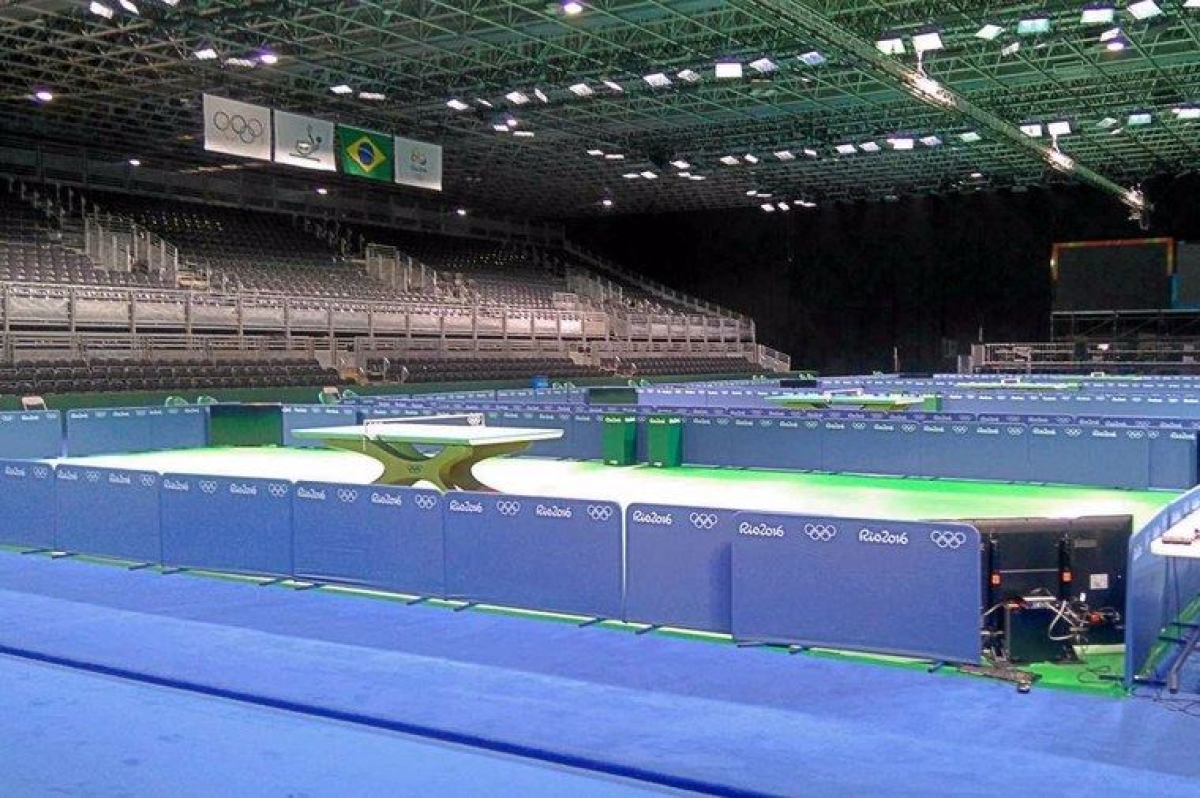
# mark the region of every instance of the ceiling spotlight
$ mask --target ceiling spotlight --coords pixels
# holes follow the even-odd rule
[[[1162,10],[1154,0],[1138,0],[1129,4],[1127,8],[1128,12],[1135,18],[1139,20],[1148,19],[1163,14]]]
[[[463,111],[469,108],[468,104],[458,99],[452,99],[446,102],[447,106],[456,111]]]
[[[1194,106],[1182,106],[1171,109],[1179,120],[1191,120],[1200,119],[1200,107]],[[1196,0],[1198,8],[1200,6],[1200,0]]]
[[[770,213],[776,211],[774,204],[769,202],[767,203],[762,203],[759,207],[765,212]]]
[[[383,101],[387,98],[385,94],[378,92],[359,92],[358,97],[360,99],[370,101]]]
[[[136,158],[131,158],[126,162],[133,167],[137,167],[141,165],[141,161]]]
[[[327,195],[329,193],[327,188],[323,187],[319,187],[315,189],[317,194],[323,196]]]
[[[264,51],[258,55],[259,61],[265,65],[274,65],[278,63],[279,57],[276,53],[269,51]]]
[[[38,101],[44,103],[50,102],[55,98],[52,92],[46,89],[40,89],[35,91],[33,96]]]
[[[564,15],[571,16],[579,15],[583,10],[583,4],[574,0],[565,0],[561,5],[561,10]]]
[[[942,142],[941,138],[936,135],[928,135],[920,139],[920,142],[927,147],[933,147],[940,146]]]
[[[1082,8],[1080,23],[1084,25],[1095,25],[1112,23],[1115,17],[1115,8],[1110,5],[1093,5]]]
[[[1105,31],[1100,35],[1099,39],[1102,43],[1111,41],[1120,38],[1122,35],[1122,29],[1119,27],[1114,27]]]
[[[481,98],[476,98],[474,101],[478,104],[488,108],[493,108],[494,106],[491,102],[485,99]]]
[[[461,217],[465,217],[468,213],[467,209],[461,207],[456,209],[455,213]]]
[[[964,143],[974,143],[980,141],[982,137],[977,131],[965,131],[959,134],[960,141]]]
[[[620,153],[609,153],[604,155],[605,160],[624,160],[626,156]]]
[[[702,175],[695,174],[691,174],[688,178],[694,181],[703,181],[707,179],[706,176]]]
[[[659,72],[645,75],[643,79],[650,87],[661,88],[666,87],[671,85],[671,80],[663,73]]]
[[[622,175],[623,178],[628,179],[635,179],[640,178],[640,174],[636,172],[627,172]]]
[[[715,77],[719,79],[736,79],[743,77],[743,67],[740,62],[728,61],[719,61],[715,63]]]
[[[493,123],[492,128],[495,132],[502,133],[506,133],[511,131],[507,124],[501,123]]]
[[[786,162],[795,160],[795,154],[788,150],[781,150],[773,153],[778,160]]]
[[[865,152],[872,153],[879,152],[881,148],[875,141],[868,141],[859,145],[860,149]]]
[[[743,155],[743,160],[747,163],[753,165],[759,163],[759,158],[752,154],[746,153],[748,154]]]
[[[135,3],[130,0],[119,0],[119,4],[123,9],[132,14],[137,15],[139,14],[139,10]]]
[[[650,170],[640,172],[640,177],[647,179],[658,179],[658,174]]]
[[[1049,33],[1051,26],[1051,20],[1049,16],[1043,15],[1037,15],[1019,20],[1017,27],[1017,31],[1018,35],[1035,35]]]
[[[519,121],[514,117],[508,114],[503,120],[504,124],[511,129],[516,127],[519,125]]]
[[[535,134],[533,131],[525,130],[517,130],[512,133],[516,137],[527,138],[531,138],[535,136]]]
[[[215,60],[218,56],[217,52],[211,47],[204,47],[193,52],[193,57],[199,60]]]
[[[517,105],[522,105],[528,103],[530,100],[527,95],[519,91],[512,91],[505,95],[505,98],[511,103]]]
[[[719,160],[721,163],[730,166],[734,166],[739,164],[740,160],[736,156],[730,155],[725,155],[727,156],[722,156]]]
[[[601,82],[606,86],[606,87],[615,92],[623,92],[624,90],[622,86],[618,83],[612,80],[606,79]]]
[[[691,171],[680,171],[676,173],[678,177],[687,179],[692,177]]]
[[[606,208],[612,207],[614,203],[612,199],[608,198],[601,199],[601,205]]]
[[[1097,122],[1097,127],[1103,128],[1105,129],[1110,128],[1117,124],[1118,120],[1115,118],[1109,116],[1102,119]]]
[[[907,137],[896,137],[887,139],[887,143],[895,150],[900,151],[905,151],[912,150],[915,145],[914,139]]]
[[[1047,125],[1047,131],[1050,136],[1055,137],[1071,134],[1071,127],[1069,121],[1055,121],[1057,122],[1052,122]]]
[[[769,58],[763,57],[750,62],[749,66],[761,74],[766,74],[777,70],[778,66],[771,60]]]
[[[682,170],[686,170],[690,168],[690,164],[685,160],[681,159],[671,160],[670,164],[676,168]]]
[[[997,38],[1003,31],[1003,27],[1001,26],[989,23],[984,25],[974,34],[976,38],[991,41]]]
[[[582,97],[586,97],[594,94],[594,90],[585,83],[577,83],[568,87],[568,90],[577,96]]]
[[[547,95],[539,88],[535,88],[533,91],[534,96],[542,103],[549,103],[549,99]]]
[[[1021,132],[1030,137],[1036,138],[1042,136],[1043,132],[1043,126],[1039,123],[1026,123],[1019,126],[1021,131]]]
[[[1152,120],[1152,114],[1148,111],[1134,111],[1128,117],[1127,124],[1130,126],[1142,126],[1151,124]]]
[[[604,154],[603,150],[593,148],[586,150],[586,154],[590,156],[603,156]]]
[[[1105,44],[1105,49],[1109,52],[1120,52],[1126,49],[1127,45],[1124,39],[1115,39]]]
[[[940,37],[940,32],[935,29],[927,29],[912,36],[914,50],[919,54],[926,52],[939,50],[943,49],[943,43]]]
[[[1021,45],[1019,41],[1014,41],[1001,48],[1001,56],[1009,56],[1014,54],[1019,51]]]
[[[900,55],[905,53],[905,46],[902,37],[896,33],[886,33],[876,41],[876,46],[878,50],[887,55]]]
[[[799,55],[798,58],[801,62],[809,66],[819,66],[824,64],[827,62],[827,58],[819,52],[814,50]]]
[[[94,1],[89,4],[89,11],[93,14],[101,17],[105,19],[112,19],[114,12],[111,7],[99,2]]]
[[[758,196],[758,193],[757,189],[750,189],[745,192],[746,196],[752,196],[750,197]]]
[[[1051,166],[1060,171],[1067,172],[1073,170],[1075,165],[1073,160],[1068,156],[1056,149],[1047,150],[1046,157],[1048,162]]]
[[[686,82],[693,83],[697,82],[702,78],[699,74],[693,70],[689,69],[684,69],[677,73],[678,77]]]
[[[258,61],[254,59],[241,57],[229,57],[224,60],[225,65],[246,68],[254,68],[258,63]]]
[[[820,157],[818,151],[812,148],[804,148],[803,151],[806,156],[815,159]]]
[[[338,84],[329,88],[331,92],[337,95],[347,95],[353,92],[351,87],[345,84]]]
[[[852,144],[847,143],[843,144],[835,145],[835,150],[838,154],[845,155],[855,154],[857,152],[857,148]]]
[[[788,203],[781,201],[776,204],[777,209],[784,212],[790,211],[791,207]]]

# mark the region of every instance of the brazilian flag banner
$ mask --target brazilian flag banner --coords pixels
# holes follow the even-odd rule
[[[337,131],[339,143],[338,152],[342,173],[382,181],[392,181],[394,174],[394,141],[392,136],[346,125],[338,125]]]

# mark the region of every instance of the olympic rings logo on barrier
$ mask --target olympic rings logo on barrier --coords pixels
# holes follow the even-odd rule
[[[157,481],[155,475],[149,474],[142,474],[140,477],[140,482],[143,487],[151,487],[155,485]]]
[[[1078,437],[1082,435],[1082,430],[1077,428],[1067,428],[1065,431],[1065,435],[1069,437]]]
[[[696,513],[694,512],[690,514],[689,519],[695,528],[705,530],[712,529],[717,524],[718,520],[717,515],[710,513]]]
[[[1009,435],[1015,436],[1019,436],[1024,434],[1024,429],[1021,427],[1013,427],[1011,426],[1006,428]]]
[[[903,432],[911,433],[916,431],[917,428],[915,424],[908,423],[900,425]]]
[[[806,523],[803,528],[804,533],[813,540],[817,542],[829,542],[837,535],[838,529],[835,525],[829,524],[820,524]]]
[[[1145,436],[1145,432],[1138,430],[1128,430],[1126,434],[1131,439],[1140,439]]]
[[[95,471],[85,471],[84,473],[86,482],[97,483],[100,479],[100,473]]]
[[[248,119],[239,113],[231,115],[223,111],[218,111],[211,117],[214,128],[230,137],[236,138],[245,144],[252,144],[264,134],[264,126],[261,120],[254,118]]]
[[[50,469],[43,466],[36,466],[31,470],[35,479],[47,479],[50,473]]]
[[[521,506],[519,502],[515,501],[506,501],[502,500],[496,502],[496,510],[502,515],[511,517],[519,513]]]
[[[964,434],[968,431],[968,427],[964,425],[953,425],[951,428],[952,432],[956,434]]]
[[[356,501],[359,493],[353,489],[343,488],[337,490],[337,498],[344,503],[350,503]]]
[[[966,543],[967,537],[965,533],[959,531],[939,530],[934,529],[929,534],[930,539],[938,548],[945,549],[957,549]]]
[[[851,428],[855,430],[866,430],[866,424],[862,422],[852,422]]]
[[[432,510],[437,504],[437,498],[428,494],[419,494],[414,497],[414,503],[419,509],[426,510]]]
[[[206,494],[215,494],[218,487],[216,481],[204,480],[200,480],[198,483],[199,490]]]
[[[273,483],[268,486],[268,493],[275,498],[283,498],[288,495],[288,486],[280,483]]]
[[[467,422],[468,426],[482,426],[484,423],[484,414],[480,413],[467,414]]]
[[[612,515],[612,507],[601,505],[588,505],[587,510],[588,516],[594,521],[598,522],[607,521]]]

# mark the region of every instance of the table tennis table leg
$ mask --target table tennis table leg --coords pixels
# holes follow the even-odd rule
[[[386,443],[369,440],[347,440],[331,439],[324,441],[329,447],[367,455],[384,465],[384,471],[375,481],[380,484],[408,486],[422,480],[429,481],[444,492],[448,487],[441,477],[442,471],[440,460],[445,450],[428,457],[410,444],[400,443]]]
[[[530,446],[530,442],[513,442],[509,443],[485,444],[472,447],[464,446],[448,446],[435,457],[446,455],[445,461],[440,465],[439,474],[444,482],[452,488],[486,492],[497,492],[496,490],[480,482],[473,474],[473,467],[481,461],[492,457],[512,454],[525,450]]]

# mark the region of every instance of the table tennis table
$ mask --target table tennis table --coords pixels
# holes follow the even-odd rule
[[[473,417],[476,423],[460,424],[436,423],[457,417],[441,417],[383,420],[357,425],[312,428],[293,430],[296,438],[321,441],[326,447],[368,455],[383,464],[384,470],[377,483],[395,485],[411,485],[419,481],[428,481],[443,491],[452,489],[494,491],[474,477],[472,470],[476,464],[488,458],[516,453],[527,449],[533,442],[559,439],[564,433],[558,429],[491,427],[483,425],[479,417]],[[431,453],[417,447],[436,448]]]
[[[871,394],[833,391],[835,392],[784,394],[766,397],[769,402],[792,410],[810,410],[840,408],[850,408],[863,410],[892,412],[910,410],[937,411],[940,404],[939,397],[896,394]]]

